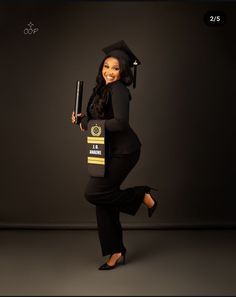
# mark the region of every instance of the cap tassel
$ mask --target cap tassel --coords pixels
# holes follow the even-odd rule
[[[136,86],[137,71],[137,67],[138,63],[135,59],[135,62],[133,64],[134,68],[133,83],[133,88],[137,87]]]

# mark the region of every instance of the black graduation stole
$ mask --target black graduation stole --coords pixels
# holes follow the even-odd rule
[[[87,158],[88,170],[90,176],[101,177],[103,177],[105,173],[105,120],[90,120],[88,123],[87,138],[87,142],[88,154]]]

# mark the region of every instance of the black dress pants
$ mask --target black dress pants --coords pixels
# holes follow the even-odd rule
[[[120,189],[121,184],[138,161],[140,154],[140,150],[133,153],[122,155],[114,155],[106,158],[106,168],[104,177],[90,177],[88,184],[85,191],[85,196],[88,201],[96,206],[96,212],[99,238],[100,240],[103,256],[117,252],[125,252],[126,249],[123,243],[122,230],[119,216],[121,211],[130,215],[135,215],[143,201],[145,193],[147,190],[147,186],[137,186],[124,189]]]

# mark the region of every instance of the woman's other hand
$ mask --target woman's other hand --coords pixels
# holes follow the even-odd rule
[[[76,122],[76,117],[80,117],[83,118],[84,116],[84,114],[82,113],[80,113],[75,116],[75,112],[73,110],[71,118],[73,124],[77,123]]]
[[[75,124],[76,120],[75,113],[73,110],[71,118],[72,124]]]
[[[76,117],[80,117],[81,119],[85,116],[84,115],[83,113],[80,113],[75,116],[75,112],[73,110],[71,118],[72,122],[72,124],[75,124],[76,122]],[[85,131],[85,129],[83,129],[81,123],[79,124],[81,131]]]

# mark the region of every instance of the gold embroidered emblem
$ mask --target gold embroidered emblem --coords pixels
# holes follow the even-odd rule
[[[92,126],[91,129],[91,133],[93,136],[97,136],[97,137],[101,135],[102,130],[101,127],[96,124],[94,125],[96,126]]]

